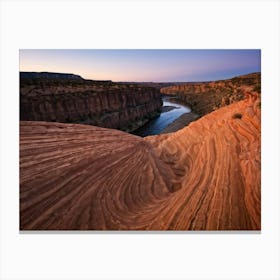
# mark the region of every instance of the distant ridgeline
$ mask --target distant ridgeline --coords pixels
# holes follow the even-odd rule
[[[110,128],[120,129],[126,131],[132,131],[143,125],[151,119],[159,115],[162,104],[161,95],[158,88],[132,83],[115,83],[109,80],[102,81],[92,80],[87,80],[78,75],[73,74],[42,72],[20,72],[20,120],[39,121],[44,121],[87,124]]]
[[[81,76],[73,74],[63,73],[42,72],[41,72],[20,72],[20,78],[23,79],[61,79],[76,79],[83,80],[83,78]]]
[[[21,85],[30,84],[37,84],[41,82],[47,83],[46,82],[46,78],[49,85],[51,82],[56,83],[66,83],[70,81],[74,81],[76,83],[80,82],[83,83],[92,83],[96,82],[111,83],[113,82],[110,80],[87,80],[78,75],[69,73],[63,73],[43,72],[20,72],[20,77]]]

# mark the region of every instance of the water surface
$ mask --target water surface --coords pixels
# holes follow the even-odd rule
[[[175,99],[177,98],[164,98],[163,101],[163,106],[173,106],[178,108],[173,109],[170,111],[161,113],[160,116],[148,122],[147,124],[133,132],[133,134],[144,137],[150,135],[154,135],[158,134],[164,129],[171,123],[183,114],[191,112],[191,111],[190,107],[177,103],[180,101]]]

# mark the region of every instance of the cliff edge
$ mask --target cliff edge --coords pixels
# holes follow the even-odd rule
[[[261,93],[261,72],[244,75],[239,76],[231,79],[207,82],[192,82],[166,87],[161,88],[161,93],[168,95],[175,95],[177,96],[186,103],[190,105],[193,111],[201,116],[205,115],[222,107],[244,99],[247,92],[252,92]]]
[[[20,120],[31,121],[41,121],[71,123],[87,124],[110,128],[114,128],[126,131],[133,131],[160,114],[162,103],[160,92],[157,88],[143,86],[136,84],[120,84],[109,81],[103,81],[85,80],[79,76],[71,74],[51,73],[39,73],[33,72],[29,73],[23,72],[20,76]]]

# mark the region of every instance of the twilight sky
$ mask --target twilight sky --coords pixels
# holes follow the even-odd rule
[[[94,50],[80,49],[76,50],[50,49],[46,50],[40,49],[24,49],[20,51],[20,71],[50,72],[69,73],[77,74],[86,79],[100,80],[125,81],[165,82],[196,81],[206,81],[230,78],[239,75],[261,71],[261,50],[181,50],[177,49],[165,50],[144,50]]]

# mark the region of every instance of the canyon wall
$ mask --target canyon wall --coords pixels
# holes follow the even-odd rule
[[[192,110],[202,116],[209,113],[222,107],[233,103],[241,100],[245,98],[245,93],[249,92],[253,92],[260,93],[261,89],[261,73],[251,73],[253,74],[244,75],[233,78],[232,79],[208,82],[198,82],[188,83],[167,87],[161,88],[161,93],[168,95],[175,95],[177,96],[186,103],[191,106]]]
[[[99,82],[80,79],[73,79],[69,78],[49,79],[48,78],[36,79],[27,79],[21,78],[20,97],[20,120],[35,121],[41,121],[88,124],[109,128],[114,128],[129,131],[134,130],[160,114],[162,102],[159,89],[148,87],[140,86],[136,84],[131,85],[129,84],[122,85],[108,81]]]

